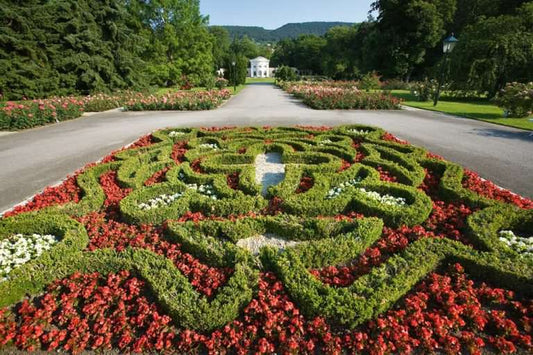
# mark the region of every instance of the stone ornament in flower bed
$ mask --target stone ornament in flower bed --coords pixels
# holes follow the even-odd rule
[[[262,352],[296,350],[334,352],[344,350],[375,352],[376,337],[389,340],[382,348],[390,352],[408,349],[427,351],[483,348],[477,338],[457,337],[458,328],[483,334],[484,328],[462,320],[470,312],[458,302],[449,330],[439,330],[443,335],[423,343],[417,340],[418,323],[410,320],[401,340],[392,323],[390,331],[375,325],[404,319],[386,316],[397,311],[402,299],[410,300],[428,280],[440,280],[435,273],[452,265],[459,280],[467,275],[517,293],[516,309],[526,309],[533,292],[533,266],[524,232],[533,229],[532,201],[498,190],[458,167],[373,127],[356,125],[333,128],[300,127],[276,128],[171,129],[159,131],[132,148],[120,151],[76,175],[79,191],[60,205],[45,202],[18,209],[0,221],[0,241],[22,235],[54,236],[55,242],[32,255],[0,284],[0,334],[6,338],[2,343],[28,350],[42,348],[80,351],[116,347],[121,351],[247,351],[251,349]],[[493,332],[484,338],[492,347],[501,350],[511,342],[526,350],[531,349],[527,328],[532,314],[525,310],[521,317],[503,320],[517,324],[510,333]],[[83,323],[80,338],[62,333],[69,325],[69,318]],[[32,305],[15,306],[28,295],[38,296],[48,286],[47,292]],[[104,327],[121,323],[120,333],[98,332]],[[26,332],[29,323],[44,325],[30,336]],[[81,305],[78,310],[69,309],[55,298]],[[115,313],[133,306],[119,321]],[[136,312],[153,320],[149,328]],[[110,298],[95,296],[105,291],[116,295]],[[151,311],[135,310],[135,301]],[[476,193],[476,189],[491,192],[491,197]],[[475,287],[465,281],[453,287]],[[431,291],[435,296],[440,288],[428,287]],[[44,304],[47,310],[33,313]]]

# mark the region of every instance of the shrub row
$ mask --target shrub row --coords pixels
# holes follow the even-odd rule
[[[24,100],[13,102],[0,103],[0,130],[20,130],[73,119],[80,117],[85,112],[100,112],[121,107],[131,110],[206,110],[216,108],[225,100],[231,98],[231,93],[227,90],[213,90],[206,92],[182,91],[167,94],[163,96],[132,92],[128,91],[111,94],[98,94],[81,97],[65,97],[37,100]]]
[[[533,295],[533,269],[526,263],[502,257],[498,254],[478,252],[460,243],[445,239],[423,239],[412,244],[402,253],[392,257],[381,266],[372,269],[370,273],[359,278],[351,285],[345,288],[337,288],[326,285],[313,276],[307,269],[311,267],[318,267],[322,265],[309,265],[301,260],[301,253],[296,250],[288,250],[279,255],[271,250],[265,250],[262,255],[268,264],[273,266],[276,272],[281,278],[288,292],[297,303],[304,314],[310,317],[323,316],[334,322],[353,328],[375,317],[388,309],[409,291],[430,272],[436,270],[442,263],[459,261],[474,275],[481,276],[486,280],[523,292],[527,295]],[[372,241],[361,236],[356,250],[361,254]],[[334,238],[329,240],[332,251],[337,242]]]
[[[124,106],[124,110],[137,111],[164,110],[207,110],[216,108],[225,100],[231,98],[231,92],[226,89],[221,90],[201,91],[182,91],[170,93],[161,96],[157,95],[148,95],[144,96],[138,95],[129,101]]]
[[[8,102],[3,105],[0,104],[0,130],[17,130],[30,128],[56,122],[64,121],[80,117],[83,112],[83,104],[80,100],[73,98],[57,98],[59,99],[39,100],[32,101],[28,100],[17,102]]]

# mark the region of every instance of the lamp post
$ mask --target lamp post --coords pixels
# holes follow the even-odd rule
[[[448,56],[453,50],[458,42],[458,39],[454,37],[453,33],[443,41],[443,46],[444,60],[441,67],[441,72],[436,94],[434,100],[434,106],[437,106],[438,101],[440,97],[440,93],[442,85],[444,80],[445,68],[448,60]]]
[[[234,91],[234,95],[236,92],[236,61],[232,61],[232,64],[231,62],[233,69],[233,75]]]

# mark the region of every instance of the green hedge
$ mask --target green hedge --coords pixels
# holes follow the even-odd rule
[[[15,234],[49,234],[59,238],[59,242],[54,245],[50,250],[44,252],[38,257],[11,271],[8,280],[0,283],[0,307],[10,305],[18,301],[27,294],[35,294],[41,291],[44,286],[61,276],[67,274],[69,270],[69,258],[86,247],[89,241],[87,234],[83,226],[79,223],[65,215],[40,212],[42,213],[29,213],[0,220],[0,240]]]
[[[369,126],[351,125],[325,131],[309,128],[239,128],[216,131],[193,129],[167,129],[153,133],[153,145],[115,153],[115,162],[90,167],[76,178],[82,192],[81,201],[0,220],[0,238],[19,233],[47,233],[60,237],[61,241],[38,258],[13,271],[11,280],[0,283],[0,306],[11,305],[29,294],[37,294],[50,282],[78,271],[107,273],[127,269],[146,281],[158,303],[172,316],[177,325],[201,331],[210,331],[230,322],[251,299],[256,286],[258,269],[274,271],[281,279],[290,295],[307,317],[319,315],[352,328],[387,310],[430,272],[447,263],[462,262],[470,274],[532,296],[533,264],[498,242],[498,230],[533,230],[532,213],[478,195],[462,186],[463,168],[451,163],[429,158],[424,149],[383,140],[384,131]],[[98,180],[108,171],[116,171],[119,185],[134,189],[120,204],[121,217],[125,222],[139,224],[151,223],[167,225],[165,237],[208,265],[234,268],[234,274],[211,301],[195,291],[186,277],[167,259],[145,250],[129,250],[119,253],[110,250],[84,251],[89,239],[82,225],[70,218],[102,209],[106,196]],[[449,240],[429,239],[418,241],[345,288],[336,288],[323,284],[310,273],[308,269],[344,264],[358,257],[381,237],[383,226],[414,226],[426,220],[432,210],[432,200],[418,189],[425,176],[424,167],[442,176],[438,194],[447,201],[458,201],[479,210],[468,218],[468,232],[475,249]],[[286,166],[284,182],[269,188],[266,198],[261,195],[261,186],[255,182],[254,162],[257,154],[278,152]],[[267,233],[302,243],[281,252],[267,247],[256,257],[235,245],[239,240]],[[178,192],[184,195],[170,205],[150,210],[141,210],[138,205],[156,196]],[[385,205],[365,195],[359,188],[406,199],[406,206]],[[231,219],[180,223],[175,221],[189,211]],[[265,217],[262,213],[273,196],[281,198],[282,214]],[[187,184],[212,185],[217,195],[216,201],[189,188]],[[175,143],[186,144],[188,150],[179,166],[170,158]],[[398,178],[398,183],[381,182],[376,166],[382,166]],[[154,173],[168,167],[164,182],[149,186],[143,185]],[[363,213],[367,218],[339,222],[332,216],[350,212]],[[340,172],[344,160],[352,163],[358,148],[365,154],[364,160]],[[314,185],[305,193],[296,193],[302,177],[311,177]],[[344,189],[338,197],[328,198],[329,191],[355,179],[357,183]],[[238,191],[228,187],[227,176],[234,173],[239,175]],[[201,144],[216,144],[217,150],[206,148]],[[198,161],[201,173],[190,167]]]
[[[392,257],[380,267],[373,268],[370,273],[361,277],[348,287],[338,288],[326,285],[314,277],[307,269],[311,267],[320,267],[324,265],[318,263],[314,265],[302,262],[302,255],[308,260],[306,255],[296,250],[288,250],[280,255],[270,250],[264,251],[262,256],[281,278],[286,289],[307,317],[323,316],[334,322],[353,328],[377,316],[391,307],[429,273],[437,269],[442,263],[458,261],[467,267],[469,272],[488,281],[523,292],[527,295],[533,295],[533,269],[526,263],[503,257],[499,254],[478,252],[460,243],[444,239],[423,239],[412,244],[403,252]],[[361,238],[355,252],[362,253],[371,242],[371,238]],[[332,238],[330,248],[334,251],[336,240]]]

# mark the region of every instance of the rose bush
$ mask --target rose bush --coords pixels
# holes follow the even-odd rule
[[[286,82],[279,84],[284,90],[298,98],[302,99],[305,104],[315,109],[356,109],[381,110],[400,109],[401,100],[390,95],[380,92],[366,92],[358,90],[356,82],[330,82],[326,81],[317,83],[313,82],[298,82],[294,83]]]
[[[157,95],[145,95],[139,94],[124,104],[124,108],[131,111],[152,110],[207,110],[216,108],[225,100],[231,98],[231,92],[225,88],[220,90],[202,91],[180,91],[166,94],[161,96]]]

